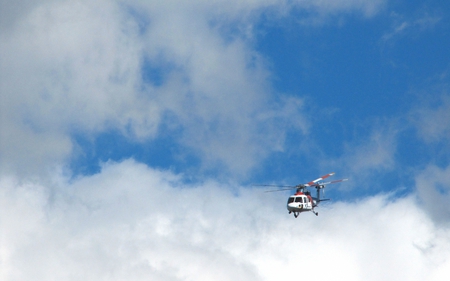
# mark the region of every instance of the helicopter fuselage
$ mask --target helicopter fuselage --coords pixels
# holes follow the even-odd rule
[[[347,181],[349,179],[341,179],[327,182],[323,182],[324,179],[329,177],[335,174],[334,172],[325,175],[310,182],[303,184],[299,184],[294,186],[276,185],[262,185],[265,186],[274,186],[283,187],[282,189],[265,191],[268,192],[281,191],[288,190],[297,189],[295,195],[289,196],[287,204],[287,209],[290,215],[292,212],[296,218],[297,218],[300,213],[309,211],[313,212],[317,217],[318,213],[315,210],[315,208],[320,202],[329,200],[331,199],[321,199],[320,195],[326,185],[331,184]],[[308,188],[315,187],[317,195],[313,198]]]
[[[306,195],[302,192],[298,192],[294,195],[292,195],[288,198],[287,207],[287,208],[290,213],[294,211],[294,214],[309,211],[311,211],[316,204],[316,203],[312,198],[310,195]]]

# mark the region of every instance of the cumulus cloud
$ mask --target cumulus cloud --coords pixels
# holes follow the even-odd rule
[[[319,207],[320,215],[303,214],[295,220],[285,209],[285,194],[266,194],[262,192],[212,181],[186,186],[179,175],[153,169],[129,160],[121,163],[106,163],[99,174],[70,181],[64,176],[55,177],[51,183],[23,181],[13,177],[3,178],[0,183],[0,276],[1,280],[104,280],[213,280],[278,280],[301,274],[303,278],[329,278],[344,277],[348,280],[444,280],[450,272],[450,230],[435,225],[419,206],[414,197],[393,200],[388,196],[377,196],[353,203],[337,202]]]
[[[65,161],[72,148],[71,134],[78,132],[93,134],[108,127],[131,128],[134,134],[154,134],[158,116],[156,108],[146,99],[142,99],[135,90],[139,85],[140,45],[135,39],[137,28],[130,19],[123,16],[117,7],[107,2],[99,2],[89,5],[83,2],[64,1],[43,3],[28,14],[13,27],[13,32],[3,33],[0,46],[2,53],[1,74],[2,104],[2,130],[1,141],[2,167],[24,170],[37,163],[44,166]]]
[[[180,142],[232,167],[231,162],[223,156],[231,154],[220,151],[218,142],[227,150],[238,154],[247,147],[256,148],[239,168],[247,169],[253,165],[253,158],[268,147],[270,143],[259,143],[257,138],[252,135],[261,122],[272,122],[255,118],[259,111],[270,111],[267,75],[263,65],[242,40],[236,40],[230,43],[224,42],[203,17],[193,17],[169,6],[168,11],[159,6],[141,10],[151,23],[148,29],[140,25],[140,18],[115,1],[102,1],[93,3],[89,1],[51,1],[42,3],[18,18],[8,32],[3,33],[0,47],[2,51],[1,78],[2,100],[2,145],[1,154],[3,169],[20,170],[25,171],[66,161],[72,150],[73,145],[72,134],[94,135],[109,130],[117,130],[133,139],[141,140],[155,137],[163,118],[169,112],[186,133]],[[143,78],[147,67],[151,66],[158,59],[158,69],[174,66],[159,88]]]
[[[270,87],[270,76],[264,59],[252,50],[252,30],[262,12],[270,10],[279,15],[297,7],[305,9],[311,6],[326,13],[343,10],[376,11],[381,2],[363,1],[280,2],[276,1],[188,1],[104,1],[14,1],[2,1],[0,47],[2,55],[0,74],[2,127],[0,155],[2,170],[34,172],[48,166],[68,161],[74,146],[73,134],[83,134],[93,138],[105,131],[115,130],[135,141],[142,141],[157,137],[161,124],[167,124],[181,132],[180,145],[193,149],[208,164],[219,163],[235,172],[248,170],[274,148],[279,150],[284,134],[280,121],[284,124],[292,120],[303,120],[297,128],[304,129],[309,125],[300,113],[300,107],[293,112],[297,115],[288,119],[278,114],[280,108],[292,105],[274,101]],[[148,72],[156,69],[160,76],[157,84],[149,77]],[[241,161],[230,160],[230,155],[241,155]]]

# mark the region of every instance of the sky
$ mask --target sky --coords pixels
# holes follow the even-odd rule
[[[449,280],[450,270],[450,6],[442,1],[366,0],[244,0],[234,1],[72,0],[0,1],[0,280],[278,280],[290,278],[369,280]],[[332,179],[349,178],[346,182],[327,186],[325,196],[332,199],[318,206],[319,216],[303,212],[296,220],[285,208],[290,191],[267,193],[259,184],[297,185],[331,172],[336,172]]]

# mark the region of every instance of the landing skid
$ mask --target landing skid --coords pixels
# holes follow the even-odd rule
[[[300,213],[301,212],[292,212],[294,213],[294,217],[297,218]],[[289,214],[293,213],[291,212],[293,211],[289,211]]]
[[[300,214],[300,212],[295,212],[289,211],[289,214],[294,213],[294,217],[297,218]],[[313,212],[314,215],[318,216],[319,214],[320,213],[313,210],[310,211]]]
[[[299,216],[300,212],[295,212],[289,211],[289,214],[293,213],[295,218],[297,218]],[[316,212],[313,210],[310,211],[312,212],[317,216],[318,216],[318,212]]]

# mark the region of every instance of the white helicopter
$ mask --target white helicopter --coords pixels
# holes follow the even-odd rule
[[[288,190],[296,189],[296,194],[289,196],[287,203],[287,209],[289,212],[289,214],[293,213],[296,219],[300,213],[304,212],[311,211],[318,217],[318,212],[315,212],[314,208],[322,201],[326,201],[331,199],[320,199],[320,190],[325,188],[326,185],[331,184],[347,181],[349,179],[341,179],[327,182],[323,182],[323,180],[335,174],[334,172],[333,172],[305,184],[301,184],[294,186],[268,185],[259,185],[262,186],[269,186],[286,187],[281,189],[265,191],[268,192],[274,192]],[[309,193],[308,187],[315,187],[317,197],[312,197],[310,191]]]

